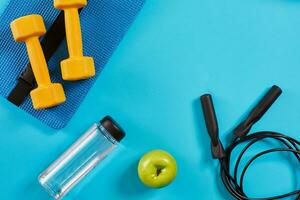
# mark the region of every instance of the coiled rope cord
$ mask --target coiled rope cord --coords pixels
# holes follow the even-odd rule
[[[224,184],[226,188],[232,195],[234,197],[239,200],[276,200],[296,196],[295,200],[300,200],[300,190],[296,190],[288,193],[277,196],[262,198],[252,198],[247,196],[244,190],[244,184],[243,184],[246,172],[254,161],[259,158],[264,156],[270,154],[277,152],[287,152],[293,154],[300,164],[300,143],[298,140],[276,132],[264,131],[250,134],[246,136],[241,137],[237,137],[233,141],[225,150],[226,157],[222,158],[219,158],[220,163],[221,177]],[[240,176],[238,178],[238,171],[240,167],[241,161],[243,157],[249,148],[253,145],[266,139],[271,139],[279,142],[283,144],[283,148],[274,148],[266,150],[256,154],[248,160],[248,161],[242,169]],[[246,143],[246,144],[238,155],[237,159],[233,167],[233,176],[230,172],[231,164],[230,166],[232,152],[240,145]]]

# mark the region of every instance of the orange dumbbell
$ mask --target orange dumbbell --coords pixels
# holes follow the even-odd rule
[[[94,61],[92,57],[87,57],[83,56],[83,52],[82,37],[80,22],[78,9],[83,7],[87,5],[87,0],[54,0],[54,7],[64,11],[65,19],[66,35],[67,43],[69,54],[69,58],[61,62],[61,66],[62,76],[64,80],[77,80],[86,79],[94,76],[95,72]]]
[[[48,68],[43,52],[39,39],[39,37],[46,33],[46,29],[43,20],[42,16],[38,15],[28,15],[14,20],[11,24],[11,28],[14,38],[18,42],[25,42],[26,44],[28,54],[31,65],[38,87],[31,91],[30,95],[32,100],[33,106],[36,109],[43,109],[55,106],[65,102],[66,99],[62,85],[58,83],[52,83],[50,78]]]

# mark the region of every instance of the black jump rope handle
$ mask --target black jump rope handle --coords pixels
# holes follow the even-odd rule
[[[219,138],[219,133],[218,124],[214,107],[211,95],[210,94],[206,94],[202,96],[201,96],[200,100],[201,100],[202,107],[205,121],[207,130],[209,135],[211,139],[211,146],[212,154],[214,158],[221,158],[225,157],[225,152],[222,144]]]
[[[277,99],[282,93],[282,89],[275,85],[271,87],[271,88],[264,96],[254,108],[248,115],[246,119],[237,126],[233,131],[236,136],[241,137],[247,135],[250,130],[254,124],[262,118],[262,117],[268,110]]]
[[[212,154],[214,158],[221,158],[225,157],[225,152],[222,144],[219,138],[219,132],[217,119],[213,103],[212,98],[210,94],[206,94],[200,97],[205,121],[207,130],[209,135],[211,139],[212,149]],[[246,119],[237,126],[233,131],[236,136],[240,137],[244,136],[249,132],[251,128],[266,112],[281,94],[282,90],[278,86],[274,85],[264,96],[249,114]]]

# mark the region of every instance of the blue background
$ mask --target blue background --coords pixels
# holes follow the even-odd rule
[[[53,130],[1,98],[0,103],[0,122],[1,126],[0,143],[0,199],[19,200],[50,199],[37,182],[37,176],[85,131],[92,123],[97,121],[107,114],[112,115],[123,127],[127,133],[120,149],[116,151],[71,192],[66,199],[150,199],[159,200],[188,199],[231,199],[218,178],[218,162],[211,160],[209,139],[206,132],[198,99],[201,94],[208,92],[213,93],[221,134],[224,144],[230,131],[264,92],[273,84],[278,84],[285,92],[253,130],[271,130],[280,131],[300,140],[299,74],[300,70],[300,2],[296,0],[254,0],[250,1],[226,0],[164,0],[148,0],[144,8],[79,109],[66,128],[59,130]],[[257,161],[249,171],[245,182],[246,192],[253,197],[278,194],[299,188],[299,170],[295,171],[297,164],[287,155],[273,155]],[[142,154],[153,149],[165,149],[177,159],[179,169],[177,179],[168,187],[158,190],[148,189],[139,182],[136,173],[137,162]],[[3,9],[8,0],[0,2]],[[270,187],[266,184],[277,182]]]

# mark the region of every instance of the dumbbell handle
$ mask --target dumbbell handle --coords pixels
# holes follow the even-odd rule
[[[68,49],[70,57],[82,57],[83,55],[82,35],[81,30],[80,20],[79,16],[79,12],[77,8],[67,8],[64,10],[65,16],[65,21],[67,45],[68,45]]]
[[[29,38],[24,42],[26,43],[27,51],[32,68],[34,74],[38,85],[47,85],[51,84],[51,80],[49,75],[48,70],[47,64],[45,59],[41,45],[39,40],[38,37],[31,37],[33,38]]]

